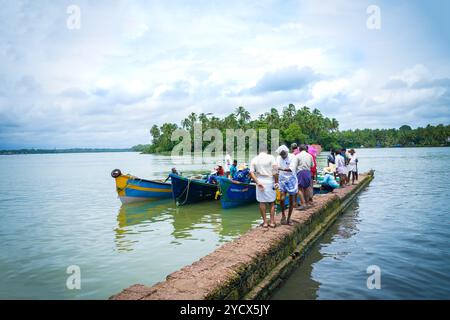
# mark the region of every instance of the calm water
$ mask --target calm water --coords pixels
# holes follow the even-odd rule
[[[168,157],[125,153],[105,154],[20,155],[0,157],[0,204],[1,208],[0,219],[0,298],[24,298],[103,299],[134,283],[152,284],[163,279],[168,274],[204,256],[222,244],[238,236],[259,223],[259,217],[255,206],[223,211],[218,203],[206,203],[177,208],[170,200],[123,206],[116,197],[114,181],[110,176],[110,171],[115,168],[146,178],[162,178],[171,167]],[[299,269],[275,295],[274,299],[419,298],[450,298],[450,281],[449,168],[450,148],[431,148],[427,149],[374,149],[358,150],[361,170],[376,169],[376,178],[351,207],[315,246]],[[66,267],[77,264],[81,269],[81,290],[67,290],[66,285]],[[366,286],[366,267],[377,264],[381,269],[381,290],[368,290]],[[177,166],[185,173],[210,168],[205,166]]]
[[[284,285],[274,294],[273,299],[450,299],[450,207],[449,168],[450,148],[426,148],[422,149],[376,149],[358,150],[361,169],[376,168],[375,178],[370,185],[312,249],[305,260]],[[381,289],[368,290],[366,283],[368,275],[366,272],[369,265],[377,265],[381,270]]]
[[[259,217],[256,207],[252,205],[236,210],[222,210],[218,202],[198,204],[177,208],[171,200],[122,206],[117,198],[114,181],[109,174],[112,169],[119,168],[140,177],[159,178],[166,176],[171,167],[169,163],[170,158],[162,156],[142,155],[135,153],[28,155],[0,156],[0,205],[1,209],[0,220],[0,298],[63,299],[104,299],[135,283],[153,284],[164,279],[166,275],[206,255],[222,244],[233,239],[259,223]],[[78,265],[81,270],[81,290],[67,290],[66,285],[67,276],[66,270],[69,265]],[[202,165],[177,167],[186,173],[202,169]]]

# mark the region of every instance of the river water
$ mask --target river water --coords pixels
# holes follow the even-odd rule
[[[162,280],[170,273],[206,255],[222,244],[237,237],[259,223],[258,209],[253,205],[238,209],[222,210],[219,202],[210,202],[178,207],[170,200],[133,204],[122,206],[116,194],[114,179],[109,175],[112,169],[117,168],[142,178],[164,178],[171,169],[170,157],[129,153],[89,153],[83,154],[26,155],[0,156],[0,205],[1,209],[0,222],[0,298],[39,299],[104,299],[135,283],[150,285]],[[81,289],[69,290],[65,284],[70,274],[66,273],[69,266],[79,266],[81,276]],[[184,174],[212,168],[212,165],[183,165],[177,166]]]
[[[206,255],[222,244],[239,236],[260,222],[256,205],[229,210],[222,210],[217,202],[203,203],[177,208],[171,200],[122,206],[116,196],[114,180],[110,176],[110,170],[117,168],[143,178],[163,178],[172,166],[169,157],[131,153],[93,153],[89,154],[64,154],[0,156],[0,239],[2,246],[0,253],[0,298],[41,299],[104,299],[135,283],[153,284],[164,279],[166,275]],[[450,298],[450,248],[448,168],[450,148],[422,148],[418,149],[358,149],[360,172],[371,168],[376,169],[375,179],[331,229],[317,243],[296,272],[274,295],[273,299],[422,298]],[[368,265],[378,265],[381,271],[381,289],[369,290],[366,285]],[[69,290],[66,286],[68,266],[80,267],[81,289]],[[210,169],[210,165],[177,165],[185,173]]]
[[[376,169],[375,178],[350,207],[312,248],[300,266],[274,295],[272,299],[450,299],[450,177],[449,170],[450,148],[398,148],[394,149],[359,149],[360,166],[363,171],[369,168]],[[373,269],[367,269],[371,266],[379,267],[380,288],[369,289],[367,285],[368,277],[374,275]],[[371,277],[368,283],[375,284]]]

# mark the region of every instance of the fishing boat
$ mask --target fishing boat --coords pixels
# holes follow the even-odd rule
[[[123,204],[134,202],[171,198],[172,194],[171,189],[171,183],[158,180],[146,180],[127,174],[122,174],[119,169],[116,169],[111,172],[111,176],[115,179],[116,185],[116,189],[119,198]]]
[[[224,177],[218,178],[220,193],[220,199],[222,207],[225,209],[231,208],[247,204],[256,202],[256,184],[239,183]]]
[[[201,179],[197,179],[184,177],[172,173],[168,176],[170,176],[172,184],[172,194],[173,198],[178,205],[183,205],[202,201],[207,200],[214,200],[216,196],[218,189],[217,185],[208,183]]]

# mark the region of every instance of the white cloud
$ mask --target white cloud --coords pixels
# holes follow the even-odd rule
[[[213,112],[218,116],[226,115],[239,105],[247,107],[255,116],[275,106],[280,107],[291,103],[319,108],[325,115],[335,117],[341,122],[343,128],[399,126],[405,121],[412,125],[450,121],[448,112],[450,67],[447,52],[437,47],[435,38],[424,34],[422,25],[404,27],[414,14],[412,8],[402,12],[404,6],[382,3],[383,20],[391,24],[383,24],[380,32],[369,32],[365,26],[367,3],[345,1],[321,2],[305,0],[299,2],[269,1],[195,2],[119,1],[114,4],[104,1],[78,1],[81,11],[81,30],[75,31],[65,28],[66,3],[23,1],[0,1],[0,147],[53,147],[128,146],[149,141],[148,129],[155,123],[178,122],[190,112]],[[432,112],[423,112],[426,104]]]

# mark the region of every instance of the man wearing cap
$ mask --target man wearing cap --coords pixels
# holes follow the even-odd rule
[[[276,193],[275,189],[278,188],[278,177],[275,157],[264,152],[260,152],[256,157],[251,160],[250,169],[250,173],[251,177],[257,185],[256,194],[256,198],[259,203],[260,213],[262,217],[263,221],[262,227],[265,228],[269,227],[275,228],[275,205]],[[267,223],[266,212],[268,206],[270,210],[270,224]]]
[[[217,165],[208,177],[207,182],[208,183],[213,184],[217,184],[217,177],[220,176],[224,176],[224,170],[221,163],[219,162],[218,161]]]
[[[289,149],[284,145],[281,145],[275,152],[279,154],[277,158],[277,162],[279,179],[279,188],[281,195],[280,203],[282,215],[281,224],[285,224],[292,225],[291,216],[293,211],[295,198],[298,191],[298,187],[297,176],[296,176],[298,164],[298,160],[293,154],[289,153]],[[288,216],[286,220],[285,212],[285,200],[287,193],[289,197],[289,203]]]

